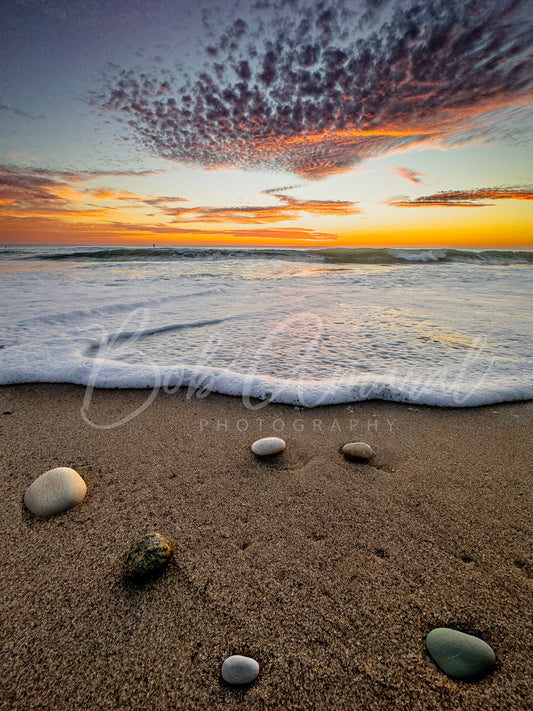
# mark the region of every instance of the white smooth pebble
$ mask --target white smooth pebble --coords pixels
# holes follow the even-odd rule
[[[75,470],[68,467],[59,467],[47,471],[36,478],[26,491],[24,498],[24,502],[27,508],[36,515],[47,516],[63,512],[79,504],[85,498],[87,487],[83,479]]]
[[[286,444],[283,439],[276,437],[267,437],[255,441],[251,446],[251,449],[253,453],[259,456],[265,456],[274,454],[282,451],[286,448]]]
[[[228,684],[241,685],[250,683],[255,680],[259,673],[260,668],[258,662],[252,658],[239,655],[232,655],[226,659],[222,665],[221,672],[223,678]]]

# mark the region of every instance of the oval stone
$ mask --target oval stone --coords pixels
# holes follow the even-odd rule
[[[345,457],[349,459],[358,459],[367,460],[371,458],[374,454],[373,450],[368,444],[361,442],[357,442],[345,444],[342,448],[342,452]]]
[[[74,469],[67,467],[59,467],[47,471],[36,478],[26,491],[24,498],[25,505],[32,513],[42,516],[54,515],[67,510],[82,502],[87,492],[87,487],[83,479]]]
[[[174,553],[174,549],[171,542],[167,537],[157,533],[150,533],[139,540],[132,545],[126,557],[124,564],[124,572],[126,577],[130,579],[137,580],[143,579],[160,571],[168,564]]]
[[[282,451],[286,448],[286,444],[283,439],[276,437],[267,437],[255,441],[251,446],[252,452],[258,456],[268,456]]]
[[[429,633],[426,638],[426,647],[432,658],[444,673],[452,678],[462,680],[470,680],[478,678],[490,672],[494,667],[496,660],[494,652],[489,645],[477,637],[449,628],[436,628]]]
[[[227,683],[235,685],[241,685],[248,684],[255,680],[259,673],[260,669],[258,662],[252,658],[239,655],[232,655],[226,659],[222,665],[221,671],[222,677]]]

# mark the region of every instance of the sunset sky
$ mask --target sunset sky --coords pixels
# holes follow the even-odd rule
[[[533,247],[533,3],[529,0],[339,0],[334,2],[307,0],[217,0],[7,0],[0,10],[2,37],[0,48],[0,242],[21,243],[330,246],[398,246]]]

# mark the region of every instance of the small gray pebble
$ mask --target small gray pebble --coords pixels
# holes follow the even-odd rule
[[[260,668],[258,662],[249,657],[238,655],[232,655],[226,659],[222,665],[221,671],[222,677],[227,683],[235,685],[241,685],[248,684],[255,680],[259,673]]]

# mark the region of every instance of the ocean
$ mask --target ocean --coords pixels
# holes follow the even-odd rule
[[[466,407],[533,398],[533,369],[531,350],[533,331],[533,251],[432,249],[322,249],[38,246],[6,247],[0,251],[0,383],[55,382],[106,388],[147,388],[171,392],[186,386],[191,397],[206,397],[212,391],[242,397],[251,409],[264,400],[305,407],[377,399],[427,405]]]

